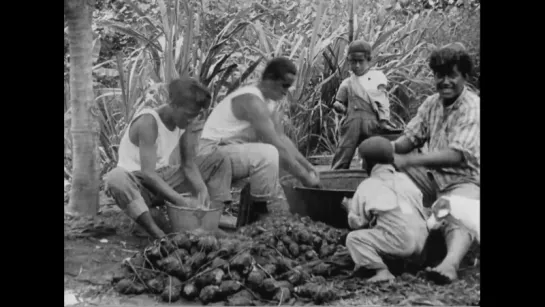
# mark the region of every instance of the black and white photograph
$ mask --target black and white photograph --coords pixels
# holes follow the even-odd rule
[[[481,6],[479,0],[64,0],[64,307],[111,306],[480,306],[480,170],[481,166],[480,61]]]

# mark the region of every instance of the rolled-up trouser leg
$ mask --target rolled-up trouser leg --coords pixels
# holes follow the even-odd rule
[[[205,155],[198,155],[195,161],[198,167],[204,182],[207,186],[211,201],[224,202],[232,201],[231,186],[233,176],[231,160],[228,155],[218,150],[215,150],[210,153]]]
[[[117,167],[105,175],[105,181],[106,189],[110,194],[120,208],[131,218],[135,221],[142,213],[149,211],[148,206],[150,203],[151,199],[148,193],[143,193],[146,195],[142,195],[142,191],[145,189],[139,179],[133,174],[121,168]]]
[[[387,268],[379,254],[390,247],[386,241],[383,232],[376,229],[364,229],[350,232],[347,237],[346,242],[346,246],[353,260],[356,265],[356,269],[363,268],[374,270]]]
[[[279,154],[277,149],[272,145],[261,143],[247,143],[243,144],[232,144],[219,146],[218,150],[230,158],[232,169],[233,180],[237,180],[249,178],[250,186],[250,194],[255,201],[268,201],[273,195],[275,191],[279,172]]]
[[[457,270],[463,258],[471,246],[475,239],[474,235],[465,228],[457,224],[451,223],[446,223],[441,229],[443,235],[447,244],[447,254],[442,264],[452,265]],[[439,195],[441,196],[446,195],[457,195],[466,197],[472,199],[480,199],[480,187],[474,184],[468,183],[454,185]]]
[[[341,139],[337,148],[334,155],[331,166],[332,170],[349,169],[352,160],[357,147],[359,144],[360,136],[362,132],[361,129],[362,125],[361,123],[362,119],[357,117],[353,117],[351,118],[346,118],[341,131]]]

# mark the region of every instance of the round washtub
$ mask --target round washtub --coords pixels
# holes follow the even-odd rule
[[[291,213],[296,213],[302,216],[308,216],[316,221],[321,221],[337,228],[348,228],[346,211],[342,208],[341,204],[343,197],[352,197],[361,181],[368,177],[367,172],[363,170],[352,169],[350,170],[336,170],[320,172],[320,180],[323,188],[310,188],[304,187],[297,179],[290,175],[283,176],[280,181],[283,190],[290,208]]]
[[[167,205],[167,211],[173,232],[191,231],[199,229],[208,232],[214,232],[218,230],[221,216],[223,211],[224,205],[220,203],[212,202],[210,209],[202,209],[188,208],[176,206],[169,203]]]

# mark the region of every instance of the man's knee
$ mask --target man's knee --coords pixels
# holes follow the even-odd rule
[[[448,195],[453,195],[462,196],[471,199],[475,199],[479,200],[480,198],[480,188],[478,185],[471,183],[466,183],[458,185],[457,185],[445,193],[443,194]]]
[[[272,145],[268,144],[262,144],[260,151],[259,165],[263,167],[274,169],[278,169],[279,167],[279,153],[277,149],[277,148]]]
[[[346,238],[346,247],[350,249],[352,248],[360,242],[362,242],[361,241],[356,231],[351,231],[353,232],[349,232]]]
[[[119,167],[116,167],[109,172],[105,175],[104,180],[106,190],[112,193],[125,190],[130,183],[130,174],[125,170]]]

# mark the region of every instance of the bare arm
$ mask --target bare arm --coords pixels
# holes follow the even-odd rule
[[[395,153],[400,154],[405,154],[410,152],[415,149],[414,145],[407,136],[403,135],[398,138],[398,139],[393,142],[392,142],[394,147]]]
[[[275,127],[275,129],[280,137],[287,147],[292,153],[295,157],[298,163],[299,163],[308,171],[314,171],[314,166],[303,156],[289,137],[285,134],[280,118],[280,113],[276,110],[273,115],[273,120]]]
[[[155,170],[157,159],[155,143],[158,135],[157,123],[152,115],[145,115],[140,118],[136,127],[137,131],[142,174],[145,182],[155,190],[160,195],[169,201],[175,204],[183,203],[183,198],[158,175]]]
[[[297,158],[279,135],[273,121],[270,116],[268,111],[263,103],[257,96],[250,94],[244,94],[232,99],[233,114],[238,118],[250,122],[252,126],[263,141],[276,147],[279,153],[281,163],[287,166],[287,170],[304,183],[308,182],[308,172],[298,163]]]
[[[207,187],[195,162],[196,156],[196,150],[198,146],[199,131],[195,129],[194,125],[197,125],[201,123],[195,123],[186,129],[186,130],[180,139],[180,151],[182,154],[182,169],[186,177],[200,197],[205,197],[203,198],[208,199],[208,192]],[[201,199],[202,202],[205,199]]]
[[[463,154],[457,150],[449,149],[445,149],[440,151],[423,154],[413,155],[407,155],[405,164],[407,167],[414,166],[422,166],[431,168],[442,167],[447,167],[456,166],[460,165],[463,161]]]

